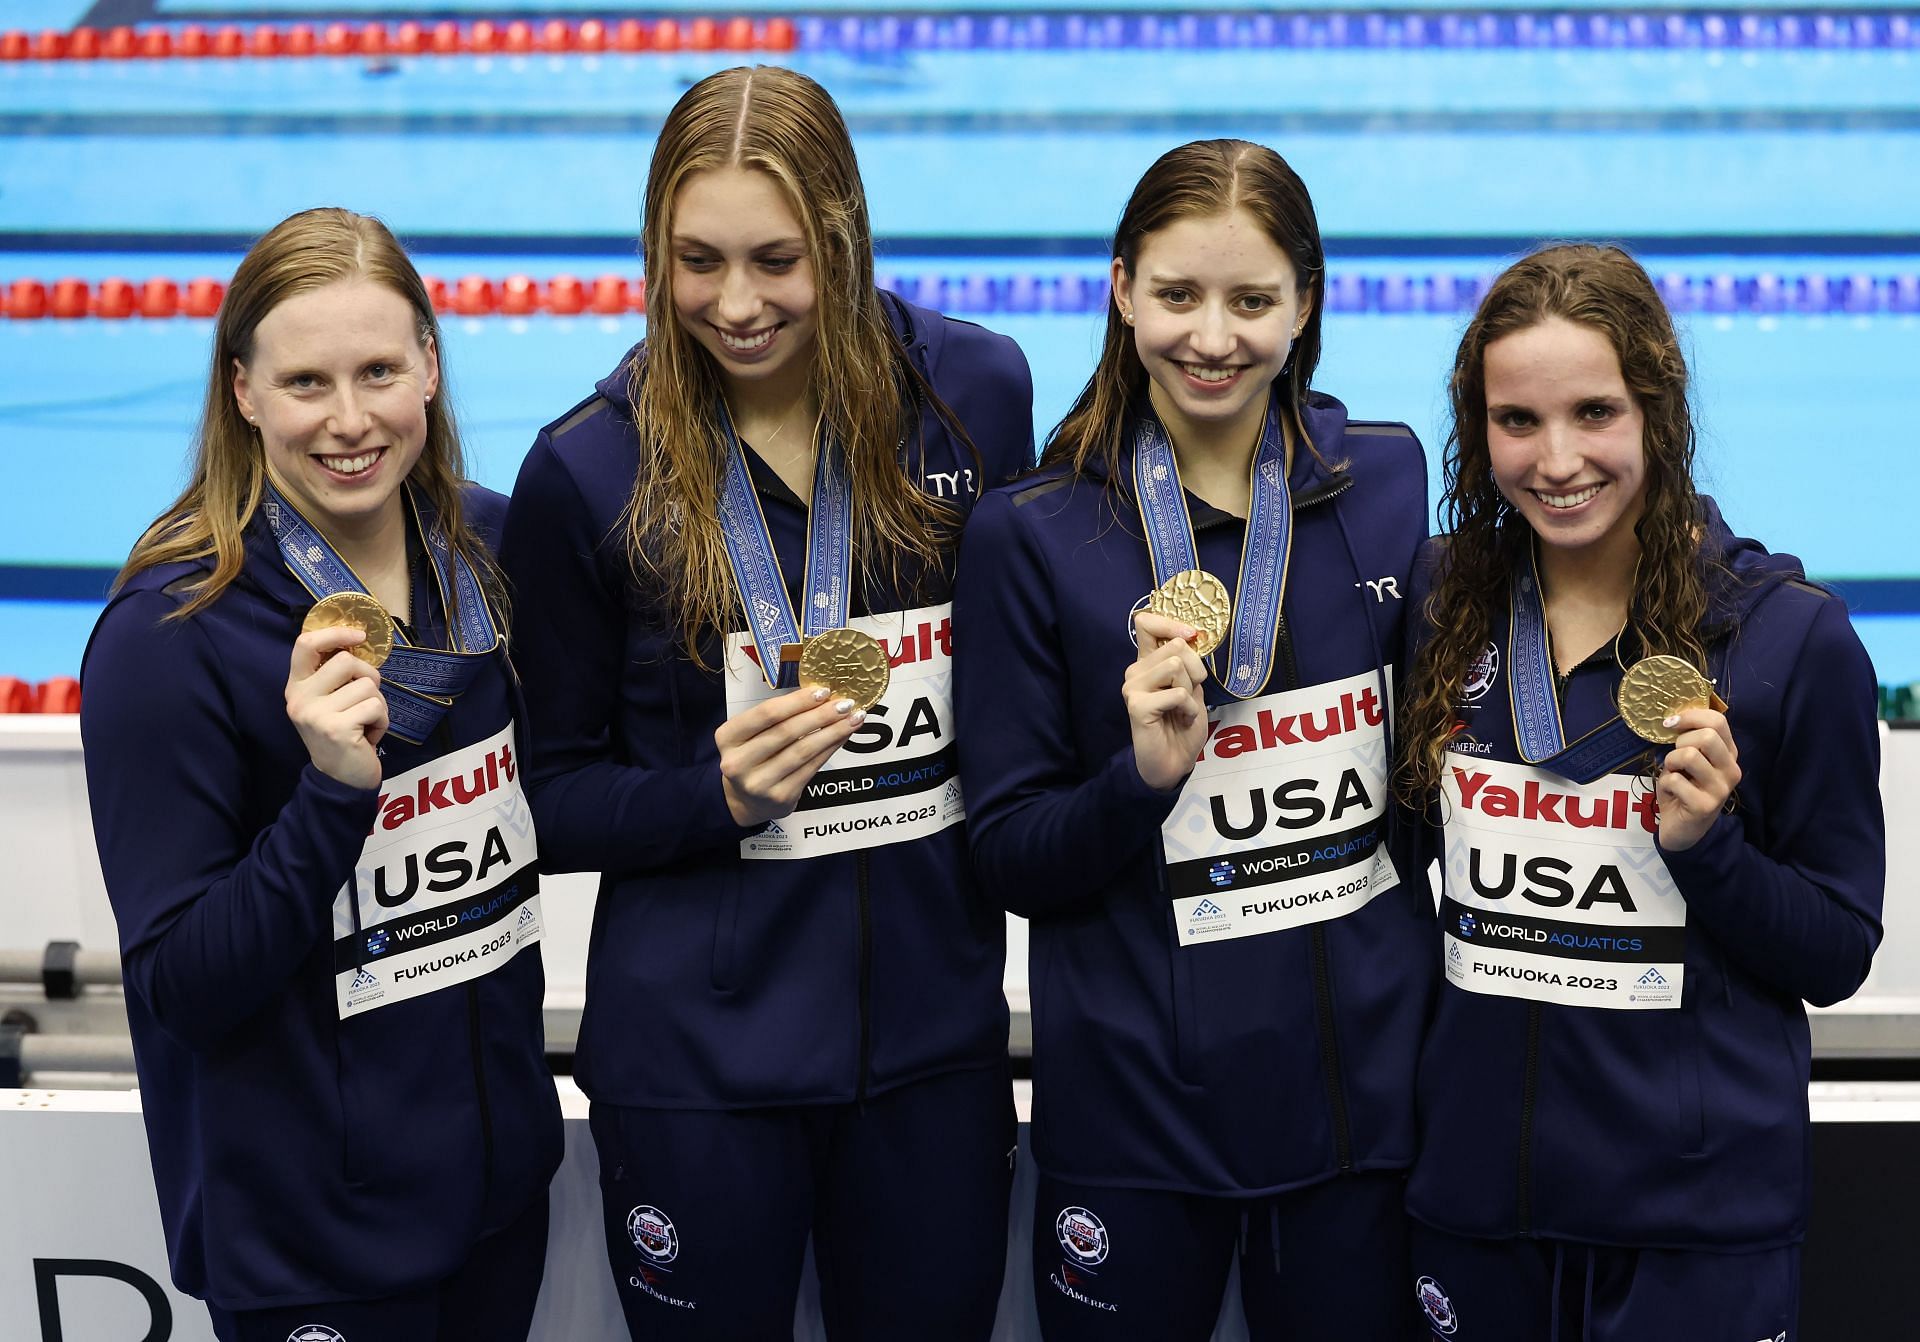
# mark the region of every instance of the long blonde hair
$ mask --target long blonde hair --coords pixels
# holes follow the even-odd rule
[[[1415,661],[1402,729],[1401,793],[1418,805],[1438,788],[1470,665],[1508,608],[1510,573],[1529,557],[1533,530],[1499,490],[1491,468],[1486,419],[1485,355],[1488,344],[1556,317],[1597,332],[1612,346],[1628,389],[1643,414],[1646,500],[1635,529],[1641,553],[1629,616],[1630,637],[1645,654],[1666,653],[1706,666],[1700,628],[1708,610],[1706,573],[1697,524],[1700,506],[1694,483],[1695,431],[1689,408],[1688,370],[1668,311],[1646,272],[1618,247],[1570,244],[1545,248],[1512,265],[1492,285],[1461,339],[1449,383],[1452,423],[1444,460],[1444,521],[1449,535],[1425,609],[1413,614],[1433,633]]]
[[[1306,435],[1300,412],[1320,354],[1325,275],[1324,250],[1312,201],[1304,183],[1280,155],[1266,146],[1236,138],[1194,141],[1164,153],[1142,176],[1123,209],[1110,251],[1131,278],[1144,243],[1154,233],[1185,218],[1205,219],[1245,209],[1293,264],[1299,295],[1309,303],[1306,320],[1286,365],[1272,388],[1297,440],[1319,455]],[[1041,465],[1067,464],[1078,474],[1097,461],[1104,469],[1110,487],[1123,482],[1126,474],[1127,423],[1147,408],[1149,377],[1116,302],[1109,300],[1102,348],[1095,370],[1067,415],[1048,437]]]
[[[775,181],[801,224],[818,294],[811,379],[824,422],[843,447],[854,496],[854,556],[862,581],[920,579],[946,568],[965,514],[906,476],[899,453],[923,398],[965,447],[973,449],[964,429],[906,356],[874,288],[872,238],[864,190],[848,132],[836,104],[817,82],[786,68],[758,66],[723,70],[696,83],[673,107],[656,142],[646,187],[643,242],[650,322],[644,354],[633,369],[633,412],[641,450],[634,487],[623,516],[628,558],[637,583],[662,601],[689,655],[702,666],[701,636],[730,628],[740,605],[718,516],[724,466],[720,374],[714,360],[673,317],[673,205],[682,186],[697,173],[732,166],[764,172]]]
[[[193,472],[185,491],[143,532],[114,583],[116,591],[145,569],[212,556],[212,573],[184,587],[189,599],[167,618],[186,619],[216,600],[241,572],[244,560],[243,533],[263,497],[268,478],[263,447],[238,406],[233,390],[233,366],[250,362],[256,329],[271,311],[290,298],[346,279],[365,279],[383,285],[405,299],[414,312],[420,342],[435,349],[440,360],[440,391],[427,406],[427,443],[407,479],[431,501],[450,544],[472,564],[503,623],[505,616],[504,586],[486,549],[464,523],[461,488],[466,478],[462,451],[447,392],[446,354],[429,296],[417,270],[381,221],[338,208],[316,208],[290,216],[259,239],[237,267],[218,314],[202,415],[196,434]]]

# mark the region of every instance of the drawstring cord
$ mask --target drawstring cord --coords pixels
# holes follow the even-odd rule
[[[1554,1263],[1550,1296],[1550,1325],[1549,1342],[1560,1342],[1560,1301],[1564,1252],[1564,1245],[1556,1242],[1554,1250]]]

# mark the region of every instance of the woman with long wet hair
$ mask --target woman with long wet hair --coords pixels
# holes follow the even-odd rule
[[[174,1282],[207,1302],[221,1342],[283,1342],[295,1330],[362,1340],[526,1336],[543,1274],[549,1180],[561,1157],[560,1110],[544,1056],[537,850],[520,781],[523,712],[506,654],[506,604],[490,550],[506,500],[466,481],[433,308],[418,274],[383,224],[341,209],[312,209],[276,225],[242,259],[220,308],[192,481],[135,545],[87,650],[81,723],[96,837],[121,940],[127,1007]]]
[[[1037,1187],[1031,1268],[1048,1339],[1207,1339],[1237,1260],[1242,1304],[1254,1338],[1410,1338],[1418,1318],[1404,1296],[1403,1170],[1412,1157],[1411,1069],[1433,978],[1425,872],[1398,850],[1389,787],[1392,702],[1407,573],[1427,529],[1421,446],[1405,424],[1360,421],[1310,383],[1320,355],[1326,265],[1308,189],[1276,152],[1245,141],[1215,139],[1172,149],[1147,170],[1127,202],[1113,240],[1112,296],[1099,363],[1032,477],[988,496],[964,541],[956,614],[966,630],[957,675],[972,847],[985,887],[1031,923]]]
[[[832,1338],[984,1339],[991,1327],[1003,1272],[1012,1119],[1002,975],[1005,924],[972,879],[953,761],[951,570],[955,542],[979,492],[1028,464],[1032,391],[1024,359],[1011,341],[876,291],[864,190],[844,123],[828,94],[803,74],[767,67],[723,71],[694,85],[669,114],[655,149],[644,199],[650,334],[582,402],[543,430],[516,485],[504,549],[529,650],[521,663],[538,735],[533,801],[550,865],[601,872],[576,1073],[593,1106],[610,1263],[635,1338],[789,1338],[809,1232]]]
[[[1436,1333],[1500,1341],[1797,1336],[1798,1254],[1807,1214],[1809,1033],[1803,1004],[1842,1001],[1862,983],[1879,939],[1884,864],[1874,674],[1840,600],[1807,582],[1797,560],[1735,535],[1696,487],[1688,372],[1672,322],[1646,272],[1619,248],[1568,244],[1520,260],[1494,283],[1462,338],[1450,381],[1454,426],[1446,462],[1448,535],[1424,554],[1417,587],[1419,644],[1403,733],[1405,794],[1431,814],[1443,869],[1443,989],[1420,1069],[1421,1151],[1410,1183],[1416,1295]]]

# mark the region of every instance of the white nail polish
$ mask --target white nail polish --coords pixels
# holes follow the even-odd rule
[[[1663,726],[1670,729],[1676,727],[1680,720],[1678,715],[1672,715],[1663,720]]]
[[[816,702],[823,701],[828,697],[830,690],[824,686],[814,689],[812,697]]]
[[[851,714],[851,720],[857,725],[863,723],[867,715],[866,710],[861,710]]]
[[[854,701],[850,699],[843,699],[834,705],[836,712],[845,714],[854,708]]]

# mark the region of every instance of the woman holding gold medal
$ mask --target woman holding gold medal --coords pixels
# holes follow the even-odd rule
[[[383,224],[340,209],[296,214],[265,235],[239,264],[220,310],[192,483],[136,544],[87,650],[81,723],[96,836],[121,939],[128,1011],[173,1280],[206,1301],[221,1342],[281,1342],[297,1331],[371,1342],[527,1334],[544,1269],[548,1183],[562,1153],[558,1102],[544,1057],[537,851],[519,776],[521,711],[505,653],[499,580],[488,550],[506,501],[467,482],[444,387],[437,324],[422,280]]]
[[[1884,865],[1874,675],[1840,600],[1806,583],[1798,562],[1733,535],[1693,482],[1687,371],[1670,319],[1645,271],[1618,248],[1561,245],[1520,261],[1496,281],[1462,339],[1451,379],[1454,433],[1446,464],[1452,534],[1425,555],[1416,594],[1422,619],[1404,730],[1406,784],[1444,830],[1443,991],[1420,1069],[1421,1152],[1409,1186],[1415,1228],[1412,1288],[1436,1334],[1476,1342],[1630,1342],[1669,1337],[1734,1342],[1797,1336],[1798,1254],[1807,1211],[1809,1033],[1802,1002],[1836,1003],[1861,985],[1879,938]]]
[[[668,115],[655,149],[644,198],[650,332],[587,399],[542,431],[516,484],[503,553],[523,616],[524,674],[539,741],[532,777],[545,857],[559,867],[602,871],[576,1072],[593,1105],[610,1265],[635,1338],[788,1339],[810,1231],[829,1336],[835,1339],[985,1339],[1003,1278],[1012,1117],[1002,988],[1004,921],[973,884],[953,763],[951,554],[976,495],[1029,462],[1032,391],[1024,358],[1009,340],[876,291],[864,191],[843,121],[825,90],[797,72],[765,67],[724,71],[695,84]]]
[[[1309,193],[1277,153],[1240,140],[1190,143],[1161,157],[1135,187],[1115,233],[1111,307],[1098,367],[1031,478],[988,496],[965,537],[955,611],[967,630],[957,677],[973,851],[986,887],[1032,923],[1036,1157],[1041,1173],[1034,1223],[1034,1285],[1047,1338],[1205,1339],[1236,1257],[1249,1329],[1259,1339],[1412,1337],[1419,1317],[1400,1292],[1406,1264],[1401,1172],[1412,1158],[1411,1069],[1433,979],[1425,874],[1397,851],[1389,790],[1392,694],[1408,570],[1427,529],[1423,453],[1405,425],[1351,420],[1340,402],[1307,388],[1319,356],[1325,265]]]

